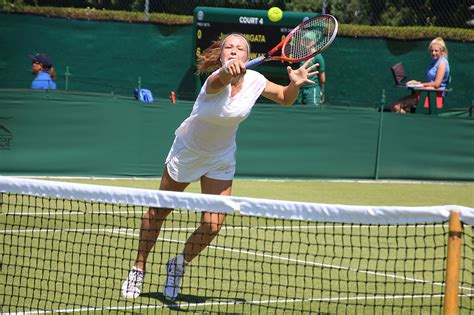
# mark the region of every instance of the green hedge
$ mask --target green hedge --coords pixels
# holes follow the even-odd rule
[[[474,42],[474,29],[451,28],[445,27],[429,27],[413,26],[399,27],[358,25],[342,24],[340,27],[339,36],[355,37],[387,38],[404,40],[425,39],[430,39],[440,36],[448,40],[453,40],[469,42]],[[21,4],[8,3],[4,1],[0,3],[0,12],[20,13],[59,17],[72,19],[89,20],[120,21],[138,23],[144,22],[144,13],[140,12],[134,12],[90,9],[49,7],[29,6]],[[151,13],[148,18],[147,23],[152,23],[168,25],[187,25],[193,23],[193,17],[189,16],[157,13]]]
[[[87,20],[120,21],[137,23],[144,22],[144,13],[140,12],[118,11],[101,9],[99,10],[88,8],[85,9],[79,8],[44,7],[7,4],[0,2],[0,12],[16,13],[20,13],[38,15],[67,18],[72,19]],[[150,13],[147,23],[153,23],[169,25],[185,25],[192,24],[193,20],[193,16],[187,16],[170,14],[154,13]]]

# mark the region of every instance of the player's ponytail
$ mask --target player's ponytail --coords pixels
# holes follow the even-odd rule
[[[199,55],[197,65],[197,69],[196,74],[204,74],[209,73],[217,69],[221,66],[220,57],[221,51],[222,41],[218,40],[220,41],[215,41],[206,49]]]

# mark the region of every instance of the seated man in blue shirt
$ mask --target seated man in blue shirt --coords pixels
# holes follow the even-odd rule
[[[44,54],[35,54],[37,55],[31,56],[32,60],[32,73],[36,76],[31,85],[31,89],[56,89],[56,84],[54,80],[56,75],[55,70],[52,64],[51,60],[48,55]]]

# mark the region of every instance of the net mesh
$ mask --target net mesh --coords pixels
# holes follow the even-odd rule
[[[216,313],[335,313],[339,314],[380,313],[401,314],[442,313],[443,305],[448,228],[444,213],[421,221],[417,219],[426,209],[413,209],[413,218],[391,209],[395,217],[403,214],[405,223],[374,223],[360,215],[360,222],[338,223],[339,218],[354,216],[349,212],[337,211],[326,205],[259,200],[267,215],[250,215],[245,204],[254,205],[256,201],[249,198],[222,199],[196,194],[183,194],[87,185],[41,182],[27,180],[3,182],[0,177],[1,199],[0,242],[1,246],[0,302],[2,313],[115,312],[162,313],[164,309]],[[210,246],[187,266],[179,297],[173,302],[166,301],[162,294],[166,273],[166,262],[183,251],[184,243],[200,223],[202,213],[199,208],[221,209],[226,212],[225,224]],[[141,296],[133,300],[121,297],[121,288],[135,260],[142,217],[150,206],[157,206],[157,201],[167,207],[172,203],[189,205],[172,212],[167,218],[148,261]],[[472,225],[464,223],[459,296],[460,314],[473,311],[473,258]],[[335,221],[290,219],[293,210],[287,204],[295,204],[301,209],[308,207],[323,208]],[[466,218],[472,219],[469,208],[460,207]],[[230,206],[241,211],[231,211],[225,208]],[[278,205],[271,210],[267,204]]]
[[[332,16],[327,15],[325,16],[320,16],[306,21],[295,30],[282,49],[283,55],[295,61],[307,58],[320,52],[332,42],[336,36],[338,27],[337,22]]]

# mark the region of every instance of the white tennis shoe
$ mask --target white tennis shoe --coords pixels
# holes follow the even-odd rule
[[[166,263],[167,271],[167,276],[164,288],[164,296],[166,300],[171,301],[175,300],[179,293],[180,287],[180,283],[183,277],[185,272],[184,257],[183,255],[179,255],[174,258],[170,260]]]
[[[144,272],[134,267],[133,267],[128,276],[127,280],[123,282],[122,289],[122,296],[126,298],[138,298],[141,292],[141,288],[144,281]]]

